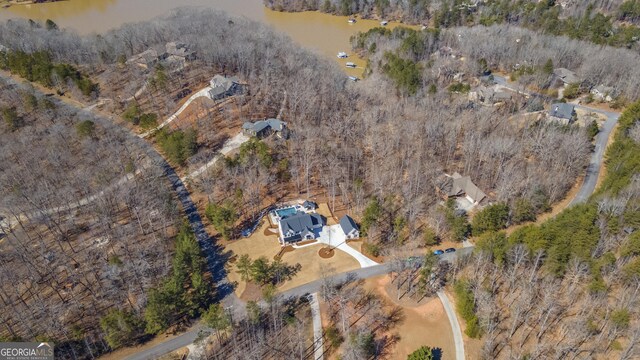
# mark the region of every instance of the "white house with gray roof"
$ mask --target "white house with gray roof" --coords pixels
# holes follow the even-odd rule
[[[282,218],[278,224],[281,244],[284,245],[306,240],[313,240],[317,238],[324,224],[324,219],[320,214],[314,213],[297,212],[296,214]]]
[[[358,226],[352,218],[345,214],[340,220],[339,224],[341,228],[345,235],[346,239],[358,239],[360,234]]]

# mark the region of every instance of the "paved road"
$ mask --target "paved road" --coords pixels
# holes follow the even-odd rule
[[[594,150],[589,164],[587,168],[583,184],[574,198],[567,206],[571,206],[581,203],[586,202],[595,190],[598,178],[603,164],[605,151],[611,134],[619,118],[620,114],[615,112],[606,111],[588,106],[576,104],[575,108],[604,115],[607,119],[600,129],[594,141]],[[535,96],[550,100],[548,97],[536,93],[528,92],[517,85],[509,82],[504,77],[500,76],[494,75],[494,79],[495,83],[504,87],[528,96]]]
[[[582,186],[574,198],[569,205],[570,206],[581,203],[586,202],[595,190],[597,182],[604,160],[604,156],[609,139],[614,128],[619,118],[620,114],[611,112],[604,111],[581,105],[576,105],[576,108],[605,115],[607,119],[600,129],[600,132],[596,135],[594,149],[590,162],[587,168],[585,178]]]
[[[178,337],[165,342],[126,358],[124,360],[138,360],[153,359],[191,344],[196,337],[200,328],[195,328]],[[391,269],[386,263],[359,269],[334,275],[328,278],[326,282],[337,284],[351,280],[365,279],[390,273]],[[309,295],[320,291],[323,283],[323,279],[319,279],[286,291],[279,294],[280,298],[296,298]],[[441,261],[452,261],[458,257],[471,254],[474,247],[460,249],[454,253],[446,253],[440,256]],[[238,299],[239,305],[244,307],[242,301]]]
[[[456,351],[456,360],[465,360],[464,344],[462,334],[457,315],[452,306],[447,296],[443,291],[439,291],[437,294],[443,305],[451,326],[454,338],[454,342]]]
[[[223,305],[234,312],[238,316],[242,316],[244,311],[244,303],[234,294],[232,284],[228,281],[224,266],[227,260],[222,253],[222,247],[218,246],[205,230],[200,214],[183,182],[170,164],[145,140],[126,130],[121,130],[127,133],[132,144],[143,150],[152,163],[161,168],[175,191],[177,197],[183,208],[186,217],[207,261],[208,267],[216,284],[217,293]],[[197,332],[189,332],[151,349],[136,354],[128,358],[139,360],[152,358],[157,354],[163,354],[189,344],[194,340]],[[80,106],[73,102],[53,96],[49,98],[60,107],[72,107],[81,112],[93,113],[95,122],[107,128],[111,128],[113,123],[111,118],[107,118],[96,112],[94,107]],[[2,74],[0,76],[9,84],[13,84],[27,91],[27,86],[23,83],[17,81]],[[39,91],[36,87],[33,91]]]

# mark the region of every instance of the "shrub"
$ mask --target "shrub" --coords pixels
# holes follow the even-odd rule
[[[490,231],[497,231],[506,228],[509,220],[509,206],[505,203],[497,203],[499,204],[490,205],[485,208],[476,214],[472,222],[472,227],[474,235],[480,235],[485,232]]]
[[[144,327],[144,323],[142,319],[138,318],[134,313],[121,310],[112,310],[100,319],[100,325],[105,335],[105,339],[111,348],[114,349],[124,346],[130,345],[136,342],[138,337],[141,335]]]
[[[427,346],[423,346],[408,355],[407,360],[433,360],[434,358],[431,348]]]
[[[76,124],[76,130],[79,137],[84,138],[88,137],[92,138],[95,137],[95,126],[94,122],[89,120],[86,120]]]
[[[185,131],[179,130],[169,132],[162,128],[158,133],[157,138],[161,148],[169,160],[170,161],[179,165],[185,165],[187,159],[193,155],[194,155],[197,149],[197,132],[193,129],[189,129]]]
[[[454,291],[456,298],[456,308],[458,312],[465,321],[467,326],[465,332],[470,338],[479,338],[482,333],[478,318],[475,312],[475,299],[469,282],[465,280],[459,280],[454,283]]]

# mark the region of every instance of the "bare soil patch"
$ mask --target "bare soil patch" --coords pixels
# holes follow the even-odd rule
[[[289,245],[282,247],[282,248],[278,254],[274,256],[274,259],[281,259],[284,254],[296,250],[290,245]]]
[[[323,247],[325,248],[321,248],[318,253],[319,256],[324,259],[328,259],[334,256],[335,254],[335,250],[331,248],[327,247]]]
[[[248,282],[245,287],[244,290],[240,296],[241,299],[245,301],[257,301],[261,299],[262,295],[262,291],[261,287],[257,284],[253,282]]]

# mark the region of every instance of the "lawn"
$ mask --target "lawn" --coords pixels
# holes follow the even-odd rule
[[[321,278],[321,268],[330,268],[335,274],[360,268],[358,262],[346,253],[339,251],[335,251],[334,256],[328,259],[321,258],[318,254],[323,245],[314,245],[284,253],[281,260],[292,265],[300,263],[302,267],[300,272],[290,281],[285,282],[278,287],[281,292]],[[253,260],[263,255],[272,261],[281,249],[278,239],[277,232],[268,232],[269,223],[266,219],[250,237],[230,242],[225,247],[225,251],[231,251],[235,255],[240,256],[247,253]],[[240,279],[234,264],[230,263],[228,269],[229,280],[238,284],[235,291],[238,296],[242,296],[246,288],[246,283]]]

